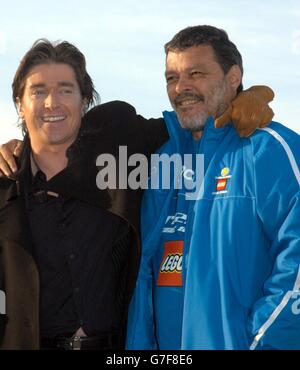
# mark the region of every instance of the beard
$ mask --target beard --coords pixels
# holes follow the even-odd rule
[[[181,127],[189,130],[192,132],[202,131],[204,129],[205,125],[206,122],[209,115],[205,112],[203,111],[190,117],[189,117],[183,113],[183,114],[176,112]]]
[[[230,101],[227,83],[225,78],[216,83],[205,96],[200,94],[196,94],[187,92],[180,94],[171,102],[172,108],[176,111],[179,122],[182,128],[188,129],[192,132],[202,131],[209,116],[213,116],[215,118],[219,117],[227,108]],[[203,103],[203,108],[197,112],[197,111],[193,114],[189,115],[188,112],[189,108],[179,108],[178,106],[182,100],[186,99],[191,99],[196,100]]]

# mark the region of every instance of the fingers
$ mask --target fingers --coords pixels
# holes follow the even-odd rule
[[[274,117],[274,113],[272,109],[268,106],[265,109],[264,114],[261,119],[260,125],[259,126],[260,128],[265,127],[271,122],[273,117]]]
[[[219,117],[215,120],[215,126],[216,128],[220,128],[224,126],[231,120],[232,110],[232,106],[230,103],[230,105],[224,113]]]
[[[240,94],[237,97],[233,102],[233,108],[232,115],[231,119],[240,136],[243,137],[247,137],[251,135],[257,128],[264,127],[272,120],[274,114],[271,108],[266,104],[274,99],[274,94],[273,90],[266,86],[261,86],[257,85],[250,88],[244,91]]]
[[[11,169],[7,162],[1,154],[0,155],[0,170],[2,173],[4,175],[8,177],[12,176],[12,174],[13,174]]]
[[[263,99],[267,102],[271,102],[274,98],[275,95],[273,91],[270,87],[262,85],[255,85],[257,86],[253,86],[250,88],[248,90],[255,93],[256,96],[258,97],[258,96]]]
[[[21,153],[22,147],[22,143],[23,145],[22,141],[18,141],[13,153],[13,154],[15,157],[19,157]]]
[[[15,146],[14,144],[13,146],[13,150],[11,146],[11,142],[8,144],[4,144],[0,145],[0,170],[7,176],[11,176],[13,172],[17,172],[17,168],[14,156],[13,157],[13,153]]]
[[[255,132],[257,128],[262,128],[267,126],[271,121],[274,115],[273,109],[267,106],[259,112],[249,114],[249,112],[245,115],[238,115],[234,117],[233,121],[240,137],[249,137]]]

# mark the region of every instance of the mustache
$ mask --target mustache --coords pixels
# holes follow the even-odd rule
[[[204,102],[205,100],[204,96],[202,95],[190,93],[181,93],[183,94],[179,94],[174,100],[174,104],[177,105],[181,103],[183,101],[187,99],[187,98]]]

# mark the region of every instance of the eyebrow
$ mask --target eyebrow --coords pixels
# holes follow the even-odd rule
[[[75,86],[75,84],[71,82],[63,81],[59,81],[58,84],[59,87],[70,87],[74,88]],[[44,83],[36,83],[34,84],[33,84],[29,87],[31,90],[39,88],[45,88],[46,86],[46,84]]]
[[[207,66],[206,65],[202,63],[203,64],[196,64],[188,68],[187,67],[187,71],[190,71],[198,68],[206,70],[207,68]],[[165,77],[168,74],[177,73],[176,70],[172,69],[168,70],[165,71]]]

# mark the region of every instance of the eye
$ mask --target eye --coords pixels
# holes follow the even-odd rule
[[[40,90],[41,89],[37,90],[34,90],[32,93],[33,96],[38,97],[43,96],[47,93],[46,92],[45,90]]]
[[[60,93],[63,95],[69,95],[73,94],[73,90],[70,88],[64,88],[60,90]]]
[[[200,77],[205,76],[205,73],[202,71],[198,70],[194,70],[192,71],[191,71],[190,75],[196,77]]]
[[[172,75],[168,75],[167,77],[166,75],[166,82],[169,83],[174,82],[176,80],[176,76]]]

